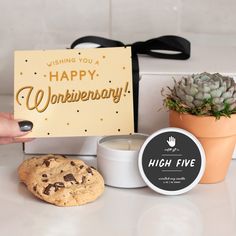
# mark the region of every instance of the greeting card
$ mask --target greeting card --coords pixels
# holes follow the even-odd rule
[[[19,51],[15,51],[14,92],[14,115],[15,119],[32,121],[34,125],[33,130],[26,136],[31,137],[54,137],[79,136],[115,135],[132,133],[134,128],[133,119],[133,104],[131,58],[131,49],[128,47],[120,47],[118,48],[104,48],[61,50]]]

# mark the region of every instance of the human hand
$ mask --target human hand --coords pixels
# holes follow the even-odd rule
[[[1,113],[0,111],[0,144],[7,144],[11,143],[24,142],[30,141],[33,139],[25,138],[17,139],[17,137],[23,136],[27,134],[28,132],[32,130],[33,126],[33,123],[29,121],[20,121],[14,120],[14,118],[12,114],[8,113]]]
[[[176,142],[175,138],[171,136],[171,138],[170,136],[168,141],[167,139],[167,143],[168,143],[170,147],[174,147],[176,143]]]

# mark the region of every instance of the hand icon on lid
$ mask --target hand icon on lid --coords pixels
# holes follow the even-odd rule
[[[168,141],[167,139],[167,142],[170,147],[174,147],[176,143],[176,139],[175,138],[171,136],[171,138],[170,136]]]

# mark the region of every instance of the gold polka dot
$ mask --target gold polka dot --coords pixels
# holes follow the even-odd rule
[[[49,120],[47,119],[49,118],[45,118],[45,121]]]
[[[107,57],[103,55],[102,58],[105,59]]]
[[[100,118],[100,121],[103,121],[103,118]]]
[[[70,125],[70,123],[67,123],[67,125]]]
[[[99,74],[96,74],[96,76],[99,76]]]
[[[125,67],[123,67],[123,70],[125,70]]]
[[[47,77],[46,73],[45,75],[44,73],[44,77]]]
[[[23,75],[23,72],[20,72],[20,75]]]

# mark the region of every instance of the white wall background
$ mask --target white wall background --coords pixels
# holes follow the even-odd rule
[[[27,49],[44,49],[65,48],[69,46],[76,38],[87,35],[95,35],[113,38],[128,43],[147,39],[167,34],[175,34],[186,37],[193,43],[202,44],[212,44],[236,45],[236,0],[127,0],[39,0],[0,0],[0,94],[13,94],[13,54],[14,50]]]

